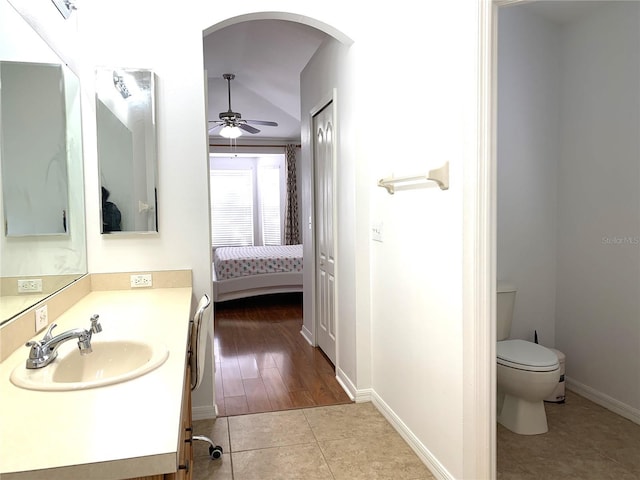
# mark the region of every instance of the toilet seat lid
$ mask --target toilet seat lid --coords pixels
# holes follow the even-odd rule
[[[518,339],[506,340],[497,342],[496,353],[498,363],[502,365],[523,370],[544,372],[548,371],[552,371],[560,367],[557,355],[549,349],[538,344]]]

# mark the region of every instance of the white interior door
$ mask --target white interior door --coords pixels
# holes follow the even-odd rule
[[[335,288],[334,208],[334,140],[335,132],[333,122],[333,102],[330,102],[313,117],[314,145],[315,191],[316,253],[315,251],[316,271],[316,334],[317,344],[335,365],[336,349]]]

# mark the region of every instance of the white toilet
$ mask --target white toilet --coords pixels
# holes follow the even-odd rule
[[[555,390],[560,378],[560,366],[557,355],[549,349],[538,344],[519,339],[509,340],[516,292],[515,287],[505,284],[499,284],[497,291],[497,341],[496,354],[497,360],[498,412],[498,422],[515,433],[526,435],[542,434],[548,431],[544,400]]]

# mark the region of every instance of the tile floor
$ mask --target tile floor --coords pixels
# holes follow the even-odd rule
[[[498,480],[542,480],[551,479],[584,480],[640,480],[640,426],[570,391],[567,391],[566,404],[545,403],[549,430],[546,434],[530,436],[517,435],[498,424],[497,433],[498,445],[497,452]]]
[[[223,459],[216,461],[209,460],[207,445],[200,441],[195,444],[194,480],[360,480],[425,480],[435,478],[383,416],[369,403],[361,403],[227,417],[193,422],[195,433],[209,436],[224,449]],[[549,423],[549,432],[543,435],[529,436],[516,435],[500,425],[497,426],[498,480],[640,480],[640,426],[568,390],[566,404],[545,404]]]
[[[202,441],[194,444],[194,480],[383,480],[428,480],[434,477],[401,437],[371,403],[351,404],[224,417],[213,420],[194,421],[194,433],[209,436],[225,450],[221,460],[211,461],[208,456],[208,445]]]

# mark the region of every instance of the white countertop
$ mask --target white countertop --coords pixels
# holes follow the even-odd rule
[[[77,391],[48,392],[27,390],[14,386],[9,378],[16,365],[23,365],[28,355],[28,347],[20,348],[0,364],[0,475],[1,479],[44,479],[50,480],[74,478],[107,480],[157,474],[176,470],[181,404],[184,381],[185,358],[192,294],[192,288],[167,288],[161,289],[95,291],[88,294],[56,320],[54,335],[71,328],[88,328],[91,315],[99,313],[103,331],[95,335],[95,339],[125,338],[164,343],[170,351],[167,361],[155,370],[137,378],[118,384]],[[75,340],[62,345],[59,351],[78,348]],[[34,339],[43,337],[42,331]]]

